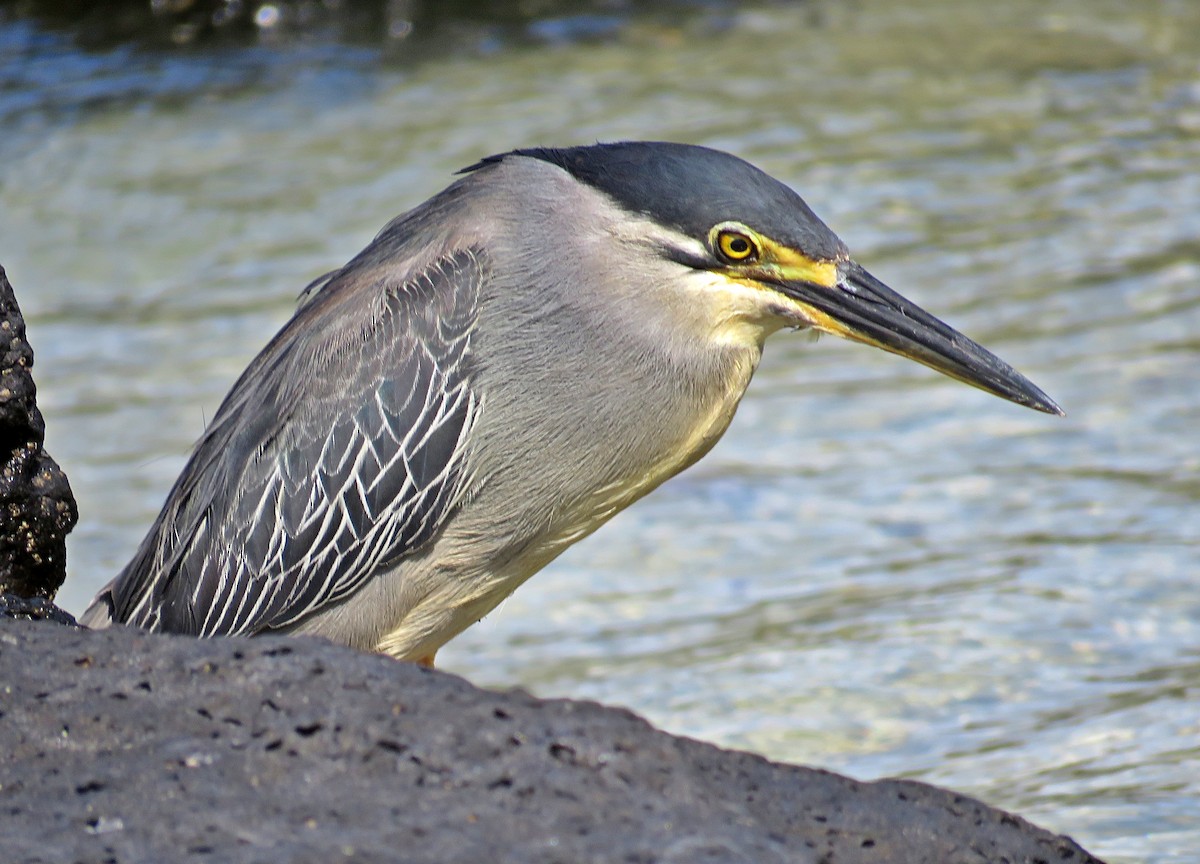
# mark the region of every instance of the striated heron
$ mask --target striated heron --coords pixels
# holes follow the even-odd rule
[[[308,287],[294,316],[243,373],[206,429],[134,559],[95,599],[82,620],[93,627],[119,622],[149,629],[206,636],[274,631],[317,634],[348,645],[431,664],[436,651],[577,540],[705,454],[725,431],[759,361],[766,336],[782,328],[813,328],[909,357],[963,382],[1042,412],[1062,413],[1048,396],[997,357],[885,286],[851,259],[845,246],[794,191],[739,158],[714,150],[671,143],[629,142],[569,148],[518,150],[481,160],[442,193],[394,220],[351,262]]]

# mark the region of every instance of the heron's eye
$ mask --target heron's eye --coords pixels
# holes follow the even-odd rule
[[[758,249],[753,239],[744,233],[733,230],[723,230],[718,233],[716,240],[717,251],[728,261],[738,263],[746,262],[756,259],[758,255]]]

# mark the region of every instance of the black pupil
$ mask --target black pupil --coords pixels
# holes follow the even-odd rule
[[[739,237],[735,237],[729,240],[729,248],[732,252],[740,255],[749,251],[749,243],[745,238]]]

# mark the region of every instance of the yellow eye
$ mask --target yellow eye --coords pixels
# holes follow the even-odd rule
[[[758,255],[758,249],[753,239],[745,233],[734,230],[722,230],[717,235],[716,242],[717,250],[727,261],[739,263],[754,260]]]

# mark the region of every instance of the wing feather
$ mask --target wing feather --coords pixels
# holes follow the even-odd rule
[[[291,624],[351,594],[380,571],[429,544],[451,515],[467,488],[470,434],[482,404],[473,382],[470,344],[485,272],[479,256],[466,249],[448,255],[406,281],[365,286],[351,266],[321,285],[236,384],[193,453],[145,542],[110,589],[115,619],[144,627],[199,635],[246,634]],[[365,324],[340,314],[345,293],[369,289],[378,294]],[[351,337],[328,321],[349,325]],[[331,331],[313,335],[319,325]]]

